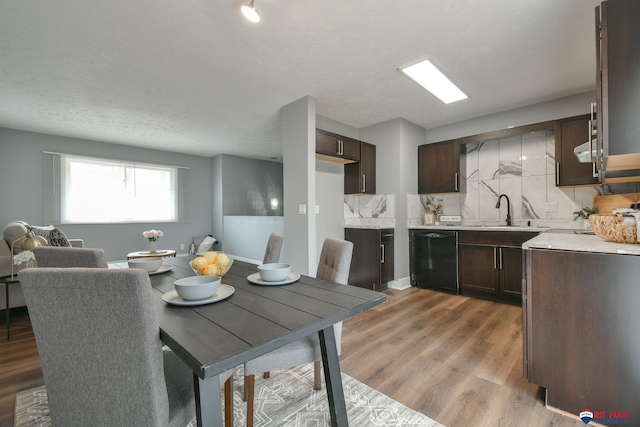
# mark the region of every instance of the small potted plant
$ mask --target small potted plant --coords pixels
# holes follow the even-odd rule
[[[423,208],[423,225],[438,225],[439,223],[440,216],[442,213],[442,206],[443,199],[434,199],[434,196],[420,196],[420,200],[422,204]]]
[[[588,228],[588,219],[590,215],[599,214],[598,208],[595,204],[593,207],[585,207],[580,210],[573,212],[574,218],[574,222],[580,219],[583,225],[583,228]]]

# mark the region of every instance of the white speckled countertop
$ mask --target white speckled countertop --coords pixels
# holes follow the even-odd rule
[[[608,242],[594,235],[565,234],[561,233],[543,233],[525,242],[522,246],[523,249],[546,249],[565,250],[583,252],[635,255],[640,255],[640,244],[632,244]]]
[[[424,226],[421,225],[417,226],[410,226],[409,229],[441,230],[445,230],[460,231],[464,230],[471,231],[525,231],[537,233],[542,233],[551,229],[548,228],[525,226],[480,226],[452,225]]]
[[[384,225],[361,224],[353,224],[351,225],[345,225],[344,228],[365,229],[391,229],[395,228],[394,226]]]

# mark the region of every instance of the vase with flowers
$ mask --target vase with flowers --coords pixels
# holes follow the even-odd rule
[[[423,208],[423,225],[439,225],[440,217],[442,215],[443,203],[442,205],[443,199],[436,199],[432,196],[426,195],[428,196],[420,196],[420,200]]]
[[[13,264],[19,267],[17,270],[24,268],[30,268],[35,266],[35,262],[36,260],[35,256],[33,252],[29,250],[24,250],[19,253],[13,256]],[[12,274],[11,278],[14,279],[14,272],[12,268]]]
[[[157,240],[163,236],[163,232],[161,230],[157,230],[153,229],[148,231],[143,232],[143,236],[148,240],[149,246],[149,252],[154,253],[157,251]]]

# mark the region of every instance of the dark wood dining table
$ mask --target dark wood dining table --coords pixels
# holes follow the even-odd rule
[[[332,426],[336,427],[348,425],[337,346],[332,325],[385,302],[385,294],[347,285],[343,285],[302,275],[297,282],[280,286],[265,286],[252,283],[246,278],[257,271],[256,265],[236,260],[221,282],[233,286],[236,290],[229,298],[212,304],[195,306],[176,306],[163,302],[162,295],[174,289],[174,280],[195,275],[188,262],[194,257],[179,256],[175,258],[165,258],[164,263],[173,266],[166,273],[150,275],[152,286],[157,291],[156,306],[160,329],[160,339],[193,370],[196,401],[197,426],[223,426],[220,384],[218,375],[247,361],[301,338],[315,333],[319,335]],[[126,263],[112,265],[126,268]]]

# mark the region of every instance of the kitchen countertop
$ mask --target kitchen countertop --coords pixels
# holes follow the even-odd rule
[[[512,231],[542,233],[551,229],[548,228],[529,226],[476,226],[454,225],[441,225],[434,226],[410,226],[409,229],[441,230],[447,230],[460,231],[464,230],[471,231]]]
[[[345,225],[344,228],[361,229],[394,229],[395,227],[387,225]]]
[[[602,253],[636,255],[640,255],[640,244],[632,244],[608,242],[594,235],[567,234],[555,233],[543,233],[525,242],[522,246],[523,249],[546,249],[565,250],[583,252]]]

